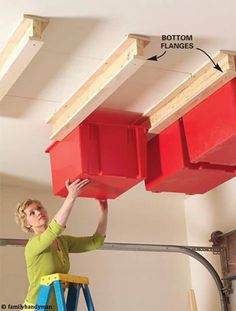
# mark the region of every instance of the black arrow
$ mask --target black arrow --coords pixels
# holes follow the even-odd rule
[[[147,59],[148,60],[154,61],[158,61],[158,59],[165,55],[166,51],[164,51],[161,55],[157,56],[159,55],[155,55]]]
[[[214,68],[219,71],[223,72],[223,71],[219,65],[220,64],[216,64],[212,58],[203,50],[199,48],[196,48],[196,49],[201,51],[205,54],[207,55],[214,65]]]

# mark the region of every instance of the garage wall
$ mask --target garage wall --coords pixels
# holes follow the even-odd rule
[[[189,245],[212,245],[208,241],[212,232],[218,230],[226,233],[236,228],[236,199],[235,195],[236,183],[236,179],[231,180],[204,195],[195,195],[188,198],[185,202],[186,219],[188,240]],[[191,259],[190,264],[191,270],[192,286],[196,292],[196,295],[199,311],[216,311],[221,310],[219,306],[219,296],[214,283],[205,268]],[[204,253],[203,255],[212,263],[219,273],[221,272],[219,257],[210,253]],[[232,310],[236,310],[236,294],[231,295],[231,299]]]
[[[91,283],[90,287],[97,310],[107,311],[134,310],[141,311],[146,310],[185,311],[189,310],[188,297],[188,291],[190,287],[190,279],[189,260],[185,255],[179,254],[132,252],[104,251],[98,250],[93,252],[81,254],[72,254],[71,259],[71,273],[88,276]],[[145,191],[142,183],[114,201],[110,201],[110,207],[109,228],[107,234],[107,242],[123,242],[169,244],[180,244],[185,245],[187,241],[183,197],[182,195],[162,194],[153,194]],[[9,246],[0,248],[1,253],[1,280],[5,280],[1,284],[1,302],[8,303],[22,303],[27,289],[27,283],[23,253],[23,248]],[[13,214],[16,203],[30,196],[42,200],[52,216],[63,200],[53,197],[50,192],[45,191],[25,189],[21,187],[3,186],[2,191],[1,208],[2,216],[1,237],[10,238],[27,238],[14,223]],[[98,213],[95,200],[89,199],[78,199],[73,211],[66,230],[67,234],[87,235],[95,231]]]

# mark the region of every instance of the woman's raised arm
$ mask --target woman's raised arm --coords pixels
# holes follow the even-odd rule
[[[76,199],[79,195],[81,191],[82,188],[86,186],[89,182],[88,178],[83,180],[78,179],[73,182],[70,185],[69,179],[65,182],[68,193],[68,194],[63,204],[56,214],[54,218],[59,225],[64,226],[66,225],[69,216],[73,206]]]

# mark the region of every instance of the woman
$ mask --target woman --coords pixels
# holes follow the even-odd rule
[[[56,273],[68,273],[70,266],[69,257],[69,253],[85,252],[99,248],[103,245],[106,232],[107,224],[108,207],[107,200],[98,200],[100,211],[100,217],[96,231],[93,236],[83,237],[76,237],[60,235],[64,230],[69,216],[76,199],[80,195],[81,189],[89,183],[89,179],[79,180],[79,179],[70,184],[68,179],[65,183],[68,191],[68,194],[62,206],[58,211],[50,223],[48,225],[48,217],[47,212],[39,201],[30,199],[18,204],[16,212],[16,218],[17,222],[25,232],[31,232],[35,234],[28,242],[25,249],[25,254],[29,286],[25,302],[29,307],[36,304],[40,283],[41,276]],[[53,310],[57,310],[54,292],[51,296],[49,303],[53,308]]]

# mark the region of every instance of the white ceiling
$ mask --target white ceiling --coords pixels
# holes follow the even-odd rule
[[[145,52],[147,57],[162,53],[159,44],[161,34],[186,34],[193,35],[195,45],[205,50],[212,56],[221,49],[236,50],[236,2],[232,0],[221,1],[215,0],[200,0],[196,1],[182,0],[127,0],[123,2],[119,0],[96,0],[92,1],[70,0],[57,0],[53,1],[39,0],[16,0],[6,1],[0,0],[0,50],[4,46],[25,14],[37,15],[50,18],[50,22],[44,34],[45,44],[19,79],[0,104],[0,139],[1,149],[0,168],[2,177],[1,182],[6,184],[48,188],[51,184],[50,169],[48,155],[43,152],[49,144],[50,128],[45,122],[52,113],[72,95],[106,58],[111,52],[123,39],[126,34],[134,33],[153,37],[153,42]],[[148,110],[198,68],[208,61],[205,55],[196,50],[184,51],[170,50],[157,62],[146,63],[141,76],[137,75],[130,79],[104,103],[104,106],[139,112],[144,112]]]

